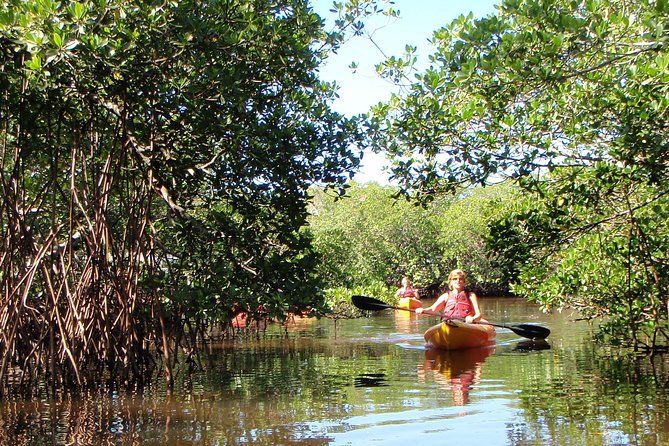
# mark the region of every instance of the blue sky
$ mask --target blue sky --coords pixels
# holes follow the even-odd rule
[[[426,64],[428,55],[433,52],[428,41],[433,31],[442,27],[461,15],[471,12],[477,17],[483,17],[496,11],[495,6],[500,0],[395,0],[393,8],[400,11],[400,18],[388,20],[384,18],[369,24],[366,29],[374,30],[374,40],[388,56],[403,54],[406,44],[416,46],[419,60]],[[383,54],[365,37],[356,37],[345,44],[336,55],[330,58],[320,71],[322,80],[335,81],[340,85],[339,97],[333,105],[334,109],[348,116],[366,112],[370,106],[387,99],[394,90],[393,86],[376,75],[374,66],[383,60]],[[360,182],[373,181],[386,184],[388,175],[383,172],[384,159],[380,156],[369,153],[364,156],[362,169],[356,175],[355,179]],[[333,0],[313,0],[314,10],[326,20],[334,17],[330,11]],[[353,61],[359,64],[355,74],[349,67]]]

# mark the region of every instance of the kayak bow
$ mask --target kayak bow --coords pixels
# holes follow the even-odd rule
[[[470,324],[456,320],[449,320],[435,325],[428,329],[423,335],[428,347],[446,350],[456,350],[472,348],[485,347],[494,344],[496,335],[495,329],[491,325],[485,324]]]

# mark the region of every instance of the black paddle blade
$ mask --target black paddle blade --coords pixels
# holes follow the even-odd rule
[[[386,303],[380,300],[369,297],[357,295],[352,296],[352,301],[353,305],[362,310],[373,311],[377,311],[390,308],[394,308],[393,306]]]
[[[504,327],[511,330],[518,335],[530,339],[543,339],[547,338],[550,334],[550,329],[541,326],[525,324],[519,324],[521,325],[507,326]]]

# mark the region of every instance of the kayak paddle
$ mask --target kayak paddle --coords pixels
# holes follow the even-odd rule
[[[530,339],[546,339],[550,334],[550,329],[540,326],[528,324],[511,325],[497,324],[480,321],[477,324],[491,325],[496,327],[508,329],[520,336]],[[377,311],[387,309],[401,310],[415,312],[414,309],[405,308],[388,304],[378,299],[359,295],[355,295],[351,297],[353,305],[362,310],[373,311]],[[422,314],[444,316],[442,313],[430,312],[427,311]]]

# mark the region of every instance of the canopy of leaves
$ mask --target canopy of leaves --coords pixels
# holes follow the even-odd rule
[[[417,77],[409,92],[374,108],[372,116],[371,146],[399,157],[395,171],[406,193],[452,190],[459,184],[481,183],[505,176],[515,178],[548,171],[560,166],[574,168],[591,166],[598,162],[619,163],[626,173],[654,183],[667,175],[666,143],[668,98],[666,2],[629,2],[614,0],[569,1],[565,0],[512,0],[500,4],[500,13],[475,21],[470,17],[462,17],[434,33],[433,40],[439,50],[431,56],[432,66]]]
[[[321,305],[322,289],[314,271],[316,263],[309,239],[297,230],[306,223],[307,189],[312,183],[341,189],[359,161],[352,148],[358,137],[357,123],[335,113],[328,107],[336,92],[317,78],[317,66],[341,37],[323,32],[322,22],[305,0],[135,1],[124,0],[75,2],[7,0],[0,2],[0,134],[2,173],[0,180],[0,228],[4,240],[0,254],[1,319],[15,328],[3,332],[1,379],[7,363],[23,365],[35,358],[46,361],[50,329],[61,327],[57,357],[64,360],[76,379],[80,365],[105,363],[131,374],[153,339],[168,359],[185,332],[198,333],[214,321],[226,320],[233,305],[254,309],[260,304],[273,314]]]

